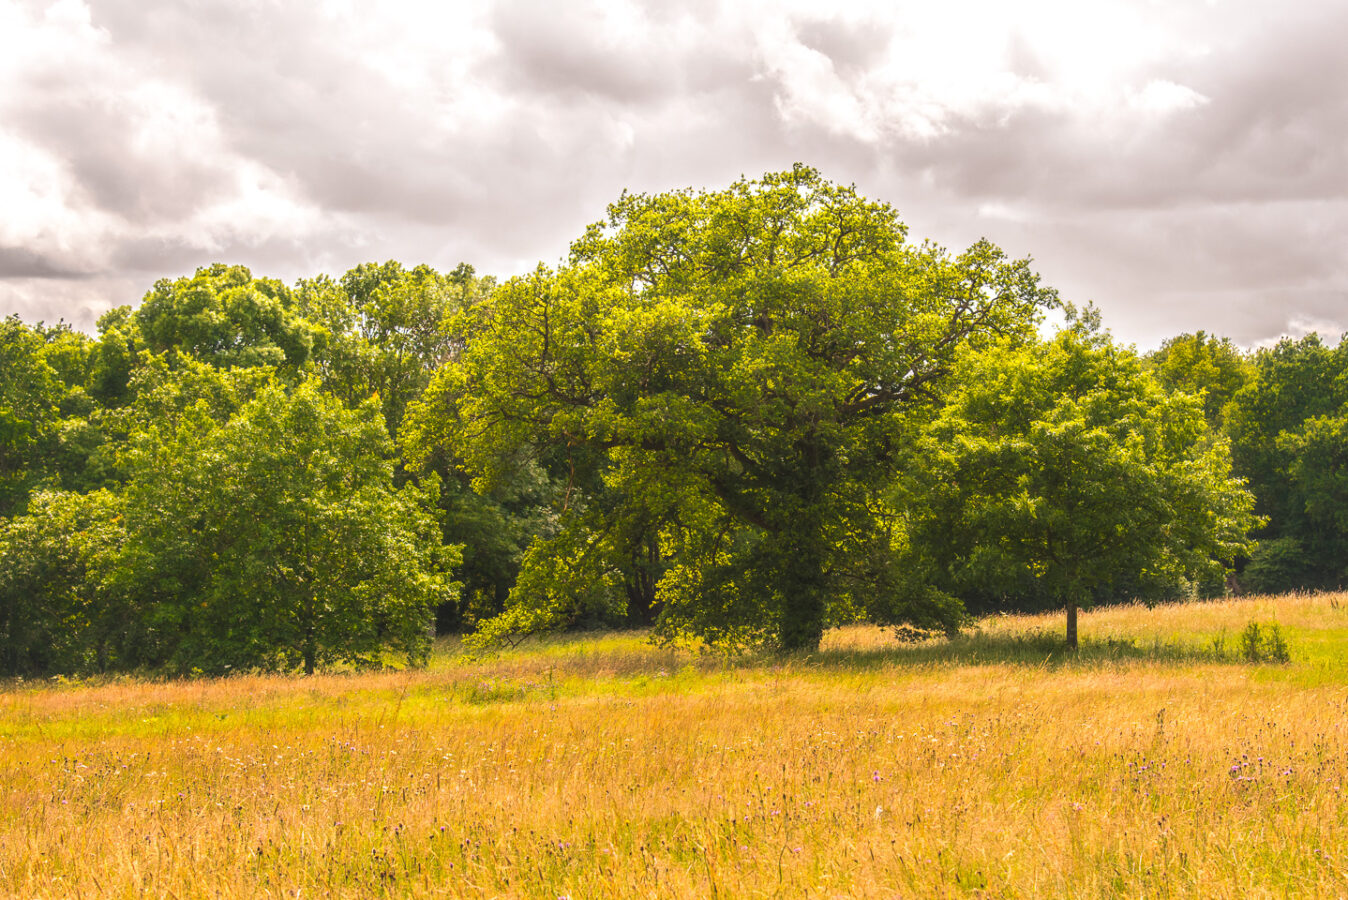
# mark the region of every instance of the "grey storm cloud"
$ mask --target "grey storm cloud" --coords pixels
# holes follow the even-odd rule
[[[47,257],[42,254],[23,247],[8,247],[0,246],[0,279],[81,279],[85,277],[85,273],[67,266],[61,262]]]
[[[495,7],[490,23],[503,52],[488,68],[491,75],[507,89],[545,95],[563,100],[593,98],[626,106],[642,106],[662,102],[685,89],[685,65],[697,60],[672,58],[667,49],[605,35],[595,29],[569,5],[504,2]]]
[[[1298,4],[1274,18],[1255,0],[1157,5],[1117,0],[1112,7],[1170,41],[1134,55],[1092,95],[1077,88],[1073,64],[1043,32],[1043,5],[960,4],[945,32],[929,5],[699,2],[413,4],[94,0],[21,3],[7,14],[24,28],[0,87],[0,194],[16,212],[0,223],[0,311],[90,325],[100,309],[137,300],[153,281],[222,259],[288,280],[384,257],[448,267],[463,259],[502,277],[563,257],[568,243],[622,191],[716,186],[802,161],[897,207],[915,236],[961,246],[987,235],[1017,255],[1033,255],[1045,278],[1071,300],[1096,300],[1118,335],[1148,346],[1179,331],[1206,328],[1251,344],[1309,328],[1348,328],[1348,60],[1337,45],[1348,28],[1348,7],[1338,0]],[[986,50],[968,84],[944,57],[962,50],[966,32]],[[975,26],[995,12],[1006,27],[983,34]],[[25,57],[21,41],[49,42]]]

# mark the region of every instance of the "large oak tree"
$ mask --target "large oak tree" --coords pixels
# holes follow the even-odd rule
[[[509,281],[480,309],[461,358],[444,369],[409,417],[407,444],[423,453],[438,445],[452,447],[486,490],[526,455],[562,474],[568,483],[555,534],[530,552],[504,618],[486,633],[505,635],[566,621],[580,601],[655,541],[661,555],[658,629],[720,642],[772,644],[786,650],[815,648],[828,625],[865,610],[947,627],[959,616],[958,606],[895,606],[876,589],[886,569],[893,513],[880,499],[917,412],[926,409],[962,345],[1008,334],[1024,335],[1054,298],[1023,261],[1012,261],[985,241],[956,256],[928,244],[911,245],[893,209],[799,167],[716,191],[625,195],[573,245],[569,265]]]

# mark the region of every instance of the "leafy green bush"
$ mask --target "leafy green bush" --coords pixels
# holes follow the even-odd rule
[[[1240,635],[1238,646],[1238,656],[1252,663],[1268,662],[1285,663],[1290,662],[1290,654],[1288,646],[1277,623],[1262,625],[1251,621]]]

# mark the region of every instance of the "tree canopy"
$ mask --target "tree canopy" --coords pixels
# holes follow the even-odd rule
[[[1220,430],[1223,426],[1226,411],[1231,400],[1254,377],[1254,368],[1241,351],[1228,338],[1220,338],[1201,331],[1191,334],[1185,334],[1166,340],[1159,349],[1145,357],[1148,368],[1164,387],[1202,397],[1205,416],[1212,428]]]
[[[372,396],[379,398],[390,435],[396,436],[408,403],[423,391],[435,369],[462,349],[457,317],[491,289],[492,280],[476,278],[473,268],[463,263],[447,276],[424,265],[408,270],[395,261],[359,265],[335,281],[324,277],[302,281],[296,295],[305,319],[322,327],[313,355],[315,367],[326,389],[352,406]]]
[[[68,482],[79,483],[78,471],[88,450],[80,419],[94,406],[84,387],[90,339],[63,324],[29,327],[13,316],[0,321],[0,517],[22,511],[31,492],[41,486],[58,487]]]
[[[0,322],[0,515],[6,515],[20,505],[42,473],[41,459],[53,439],[59,417],[60,381],[43,353],[45,343],[39,334],[11,316]]]
[[[110,309],[93,340],[67,327],[0,323],[0,665],[11,671],[310,669],[425,651],[429,618],[485,647],[556,627],[623,623],[653,627],[657,639],[809,651],[831,626],[860,620],[954,632],[973,610],[1034,609],[1220,591],[1229,564],[1250,588],[1335,587],[1347,579],[1343,435],[1348,433],[1348,349],[1309,337],[1250,354],[1207,332],[1177,336],[1143,359],[1102,335],[1099,310],[1068,305],[1066,332],[1042,338],[1042,312],[1059,303],[1029,266],[982,240],[960,253],[911,240],[894,210],[801,165],[715,190],[623,195],[573,243],[566,262],[499,283],[463,263],[448,273],[389,261],[285,284],[224,263],[156,282],[140,305]],[[1256,549],[1244,536],[1255,523],[1245,479],[1265,523]]]
[[[294,372],[307,360],[314,340],[313,326],[298,313],[292,291],[276,279],[254,278],[247,267],[218,264],[198,269],[193,277],[158,281],[133,314],[140,334],[151,351],[174,350],[217,366],[283,366]]]

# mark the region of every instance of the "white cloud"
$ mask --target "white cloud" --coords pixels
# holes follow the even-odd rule
[[[775,104],[782,117],[788,125],[804,124],[821,126],[832,134],[848,136],[870,143],[879,139],[883,112],[865,84],[849,83],[842,78],[827,55],[804,45],[799,41],[787,21],[779,20],[759,30],[757,48],[767,77],[776,85]],[[929,126],[921,119],[910,119],[903,123],[919,134]]]
[[[1193,109],[1211,102],[1209,98],[1188,87],[1163,79],[1152,79],[1140,90],[1133,93],[1129,98],[1129,104],[1139,110],[1163,114],[1177,111]]]
[[[1022,223],[1034,221],[1036,218],[1035,214],[1024,208],[995,202],[980,203],[977,209],[977,215],[982,218]]]
[[[11,134],[0,133],[0,207],[5,213],[0,219],[0,244],[29,246],[38,243],[65,249],[106,228],[108,224],[73,207],[70,197],[71,181],[60,160],[42,147]]]
[[[1254,346],[1261,348],[1271,348],[1284,338],[1300,339],[1314,333],[1329,339],[1332,344],[1343,334],[1348,320],[1348,316],[1333,319],[1313,316],[1293,315],[1287,321],[1283,332],[1254,342]]]

